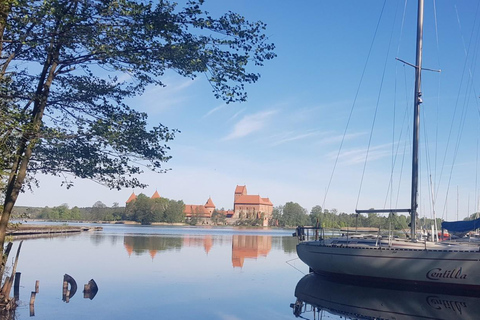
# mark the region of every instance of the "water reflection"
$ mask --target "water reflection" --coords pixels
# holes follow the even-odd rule
[[[183,243],[182,238],[178,237],[169,237],[147,236],[125,235],[124,238],[124,246],[129,256],[133,254],[137,255],[141,255],[148,251],[152,258],[152,260],[159,251],[178,250],[181,248]]]
[[[250,259],[256,259],[261,256],[266,257],[270,251],[272,246],[272,236],[261,236],[239,235],[234,235],[232,239],[232,263],[233,267],[243,267],[244,262],[245,258]]]
[[[413,291],[366,287],[329,281],[322,277],[314,274],[309,274],[302,278],[298,283],[295,290],[296,302],[291,305],[295,316],[310,319],[317,319],[325,312],[355,319],[410,319],[414,318],[443,319],[477,319],[480,312],[480,297],[475,297],[446,294],[442,292],[413,292]]]
[[[233,267],[243,267],[244,259],[256,259],[259,257],[266,257],[272,248],[272,236],[266,235],[237,235],[229,236],[195,235],[186,235],[182,237],[168,236],[160,236],[128,235],[124,235],[124,247],[130,257],[132,254],[139,255],[147,253],[154,259],[158,252],[173,250],[179,250],[183,247],[202,247],[207,255],[215,245],[222,246],[228,240],[232,245],[232,263]]]

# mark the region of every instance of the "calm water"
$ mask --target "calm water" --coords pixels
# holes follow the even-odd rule
[[[401,319],[478,319],[480,312],[480,297],[456,296],[448,292],[433,292],[427,293],[402,291],[389,288],[370,288],[332,282],[313,275],[305,275],[309,269],[296,256],[295,248],[297,241],[291,234],[292,230],[168,227],[150,227],[115,225],[103,225],[104,231],[82,233],[77,235],[27,240],[23,244],[17,271],[21,272],[20,302],[15,319],[215,319],[228,320],[251,319],[297,319],[290,305],[299,298],[303,303],[298,309],[298,315],[305,319],[341,319],[346,316],[358,319],[368,318]],[[65,272],[77,281],[78,290],[68,303],[62,300],[62,285]],[[100,290],[92,300],[83,297],[83,285],[94,278]],[[30,315],[29,300],[37,279],[41,288],[35,299],[34,316]],[[324,309],[319,312],[312,309],[312,305]],[[17,242],[11,252],[16,252]]]
[[[295,251],[296,239],[291,236],[292,230],[266,230],[219,228],[151,227],[116,225],[103,225],[103,232],[85,232],[77,235],[27,240],[23,244],[17,271],[21,272],[20,305],[17,310],[17,319],[220,319],[230,320],[243,319],[296,319],[289,305],[297,300],[294,295],[296,285],[308,269],[297,257]],[[64,273],[71,275],[78,283],[78,290],[68,303],[62,301],[62,285]],[[94,279],[100,288],[93,300],[83,298],[83,287],[90,279]],[[29,304],[30,294],[34,289],[36,280],[40,281],[40,290],[36,297],[34,308],[34,317],[30,316]],[[11,252],[16,252],[17,242]]]

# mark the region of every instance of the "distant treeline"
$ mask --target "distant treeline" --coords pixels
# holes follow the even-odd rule
[[[409,228],[410,221],[410,217],[402,214],[386,215],[382,215],[375,213],[363,214],[349,213],[340,213],[335,209],[330,210],[324,209],[318,205],[313,207],[310,213],[297,203],[289,202],[283,206],[279,206],[274,208],[272,216],[272,225],[284,227],[311,225],[331,229],[338,229],[348,227],[371,227],[392,230],[403,230]],[[430,229],[434,221],[433,219],[421,219],[420,226]],[[437,226],[439,226],[442,220],[437,218]]]
[[[59,221],[132,221],[139,222],[146,225],[156,222],[177,223],[185,222],[184,205],[183,201],[172,200],[165,198],[160,198],[152,199],[141,193],[136,199],[130,202],[124,207],[120,207],[117,202],[111,207],[109,207],[99,200],[91,207],[86,207],[82,208],[76,207],[70,208],[68,204],[64,204],[54,207],[35,208],[27,207],[15,207],[14,214],[14,218],[19,219],[41,219]],[[198,222],[198,219],[190,219],[189,223],[194,224]]]
[[[183,201],[172,200],[165,198],[152,199],[140,193],[135,201],[130,202],[126,207],[120,207],[116,202],[112,207],[108,207],[99,200],[91,207],[82,208],[76,207],[71,208],[66,204],[55,207],[36,208],[24,207],[15,207],[15,218],[33,218],[50,220],[71,221],[135,221],[144,224],[149,224],[156,222],[176,223],[186,222]],[[410,217],[402,214],[384,215],[373,213],[368,214],[340,213],[335,209],[329,210],[317,205],[309,212],[297,203],[288,202],[284,205],[275,207],[269,222],[271,226],[286,227],[293,227],[301,225],[317,225],[325,228],[334,229],[349,227],[371,227],[385,229],[401,230],[409,228]],[[225,218],[222,214],[223,210],[216,210],[212,216],[212,224],[225,223]],[[420,219],[420,226],[430,229],[433,223],[433,219]],[[239,225],[258,225],[258,221],[250,221],[244,220],[235,222]],[[187,221],[191,224],[195,224],[199,221],[193,217]],[[441,219],[437,219],[437,226],[440,226]]]
[[[122,218],[125,214],[125,207],[120,207],[116,202],[112,207],[108,207],[100,201],[98,201],[91,207],[77,207],[77,206],[70,208],[67,203],[54,207],[46,207],[42,208],[34,207],[27,207],[15,206],[13,214],[13,218],[18,219],[23,219],[27,218],[32,219],[58,220],[63,221],[109,221],[122,220]]]

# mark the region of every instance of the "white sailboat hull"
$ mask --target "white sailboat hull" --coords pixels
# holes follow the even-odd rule
[[[346,277],[359,280],[366,279],[392,282],[401,284],[412,283],[420,285],[443,286],[447,285],[472,289],[480,288],[480,252],[478,247],[458,248],[453,249],[440,245],[436,248],[421,249],[421,247],[415,248],[380,247],[344,246],[327,245],[320,241],[307,241],[297,244],[297,251],[299,258],[311,268],[315,273]]]

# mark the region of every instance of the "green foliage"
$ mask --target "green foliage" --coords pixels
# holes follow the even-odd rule
[[[45,207],[37,212],[35,209],[29,208],[24,212],[26,218],[33,218],[59,221],[112,221],[121,220],[123,214],[125,209],[115,206],[110,208],[99,201],[89,208],[84,208],[74,207],[69,209],[67,204],[51,208]]]
[[[228,102],[246,100],[245,84],[255,83],[260,75],[252,69],[275,57],[274,45],[267,42],[264,22],[249,22],[240,15],[230,12],[216,18],[201,9],[204,0],[190,0],[183,9],[168,1],[104,0],[10,0],[0,2],[0,177],[9,176],[4,189],[4,207],[0,221],[0,247],[3,247],[7,224],[19,194],[25,186],[31,187],[37,184],[34,178],[36,172],[64,177],[64,183],[68,188],[73,184],[71,176],[91,179],[111,188],[146,187],[137,177],[146,168],[158,172],[165,172],[164,163],[170,159],[167,143],[179,132],[162,124],[149,125],[145,113],[134,110],[126,101],[144,92],[147,87],[153,85],[164,86],[161,77],[169,70],[193,79],[199,74],[205,74],[216,97]],[[144,223],[154,221],[154,213],[138,213]]]
[[[188,1],[184,9],[165,0],[157,3],[130,0],[122,1],[107,1],[93,0],[77,1],[57,0],[35,1],[20,0],[11,3],[3,36],[7,40],[1,49],[3,72],[0,76],[3,115],[0,137],[10,144],[2,151],[3,155],[13,155],[23,139],[33,144],[34,150],[28,166],[30,173],[42,172],[63,176],[66,171],[78,177],[94,179],[112,188],[144,186],[134,175],[143,171],[137,160],[146,160],[150,169],[163,173],[162,163],[169,160],[167,142],[174,138],[177,131],[160,124],[149,129],[146,114],[131,109],[123,100],[141,94],[148,85],[165,85],[160,78],[170,69],[185,77],[194,78],[200,73],[206,74],[216,97],[229,102],[246,100],[244,84],[257,82],[259,74],[246,69],[252,64],[257,66],[274,57],[274,46],[266,41],[263,22],[249,22],[240,15],[230,12],[216,19],[200,8],[203,1]],[[4,156],[2,168],[11,169],[14,159]],[[66,179],[65,184],[69,187],[73,182]]]
[[[127,204],[125,212],[125,219],[128,220],[140,222],[141,224],[148,225],[154,222],[162,222],[171,223],[184,222],[185,218],[183,201],[170,200],[166,198],[159,198],[153,199],[143,194],[139,194],[137,199],[132,201]]]
[[[274,208],[272,214],[272,221],[269,223],[272,225],[284,227],[290,227],[302,225],[308,225],[310,220],[306,210],[297,203],[288,202],[283,206],[279,206]]]
[[[221,224],[222,225],[226,223],[226,218],[225,214],[223,210],[219,211],[215,209],[212,213],[211,219],[214,224],[217,225]]]

